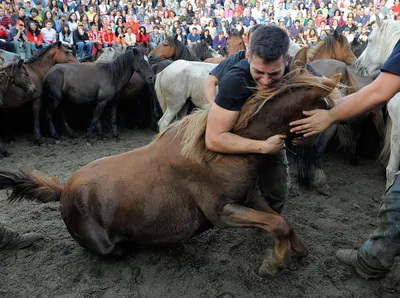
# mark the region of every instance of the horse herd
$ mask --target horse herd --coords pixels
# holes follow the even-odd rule
[[[15,61],[13,68],[26,69],[13,77],[13,85],[4,91],[2,108],[9,108],[19,93],[21,101],[32,100],[35,116],[43,105],[53,138],[59,137],[52,122],[54,110],[60,109],[66,132],[73,134],[62,108],[65,101],[84,102],[92,99],[97,104],[88,135],[88,143],[107,103],[111,103],[113,136],[118,139],[116,123],[116,101],[129,96],[134,97],[144,90],[149,93],[148,115],[149,123],[157,121],[161,132],[153,142],[146,146],[123,154],[99,159],[76,171],[64,185],[56,179],[35,171],[21,170],[14,173],[0,170],[0,189],[10,189],[10,200],[23,198],[43,202],[60,201],[62,217],[71,235],[80,245],[101,256],[121,256],[138,244],[164,244],[184,241],[214,226],[222,228],[239,228],[258,227],[275,236],[275,248],[272,255],[265,260],[259,269],[260,276],[270,276],[290,266],[293,256],[306,256],[308,250],[284,218],[272,210],[258,194],[256,188],[258,168],[264,167],[265,159],[262,155],[228,155],[213,153],[207,150],[204,137],[208,110],[202,91],[203,81],[216,64],[181,60],[183,55],[193,54],[174,38],[169,38],[148,54],[149,61],[161,63],[151,67],[144,52],[135,48],[118,55],[112,62],[80,64],[60,45],[54,45],[43,50],[31,61],[25,64]],[[391,21],[382,21],[377,18],[377,27],[370,36],[368,45],[357,61],[346,38],[336,32],[311,48],[297,49],[291,64],[291,71],[280,84],[266,91],[260,91],[243,106],[238,122],[234,129],[237,134],[247,138],[264,139],[279,133],[289,133],[289,122],[302,118],[302,111],[317,108],[328,109],[332,102],[324,100],[340,83],[348,88],[340,90],[345,94],[353,93],[374,79],[400,37],[400,23]],[[346,122],[332,127],[315,140],[317,155],[313,157],[314,178],[311,182],[316,186],[326,184],[321,159],[330,138],[335,134],[342,136],[341,145],[345,145],[353,156],[359,132]],[[391,155],[388,170],[388,184],[392,179],[393,169],[399,166],[400,143],[399,100],[393,98],[388,106],[390,118],[386,135],[386,147]],[[384,137],[385,120],[382,108],[378,106],[370,115],[379,134]],[[172,122],[189,100],[199,109],[179,121]],[[309,64],[325,77],[311,76],[302,66]],[[40,141],[40,133],[37,129],[38,116],[35,120],[35,141]],[[178,60],[163,64],[162,59]],[[159,120],[159,108],[164,115]],[[366,115],[357,119],[362,122]]]

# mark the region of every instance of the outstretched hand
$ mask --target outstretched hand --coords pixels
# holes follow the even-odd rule
[[[291,122],[289,126],[295,126],[289,131],[297,134],[303,134],[304,137],[307,137],[315,135],[325,130],[333,124],[334,122],[328,110],[318,109],[317,110],[305,111],[303,113],[307,118],[302,119]]]

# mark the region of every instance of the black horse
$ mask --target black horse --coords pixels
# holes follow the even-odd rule
[[[87,143],[91,144],[94,130],[103,111],[108,102],[112,102],[112,125],[113,135],[115,139],[119,138],[117,129],[116,112],[116,101],[119,97],[135,71],[149,84],[153,84],[154,80],[154,74],[148,62],[145,60],[143,52],[134,48],[128,50],[113,61],[109,63],[78,64],[58,65],[50,70],[44,78],[43,85],[45,96],[46,116],[49,122],[50,130],[53,137],[59,139],[53,123],[53,115],[56,108],[65,100],[76,103],[88,103],[96,101],[97,105],[87,135]],[[65,113],[61,108],[61,115],[67,134],[74,135],[66,120]]]

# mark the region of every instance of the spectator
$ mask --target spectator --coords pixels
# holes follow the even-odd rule
[[[208,29],[205,29],[201,35],[201,40],[205,41],[209,46],[210,47],[214,46],[213,45],[213,40]]]
[[[317,43],[318,42],[318,38],[317,33],[315,29],[311,29],[308,34],[307,38],[308,46],[311,47]]]
[[[93,46],[89,39],[88,34],[83,30],[83,25],[80,21],[78,24],[78,28],[73,33],[73,37],[74,43],[77,47],[77,58],[82,58],[85,50],[87,55],[91,55],[92,51],[92,46]]]
[[[193,27],[191,32],[192,33],[188,34],[187,39],[188,46],[191,47],[197,43],[199,43],[201,40],[201,38],[197,31],[197,27]]]
[[[135,46],[136,42],[136,36],[133,32],[133,30],[131,26],[129,26],[126,28],[125,41],[127,46]]]
[[[294,23],[295,24],[291,26],[289,31],[291,39],[292,38],[293,38],[298,35],[300,31],[303,31],[303,29],[300,25],[300,22],[297,18]]]
[[[14,52],[14,47],[13,43],[8,41],[9,35],[6,29],[3,25],[0,25],[0,48],[4,50],[4,49],[11,52]]]
[[[99,28],[97,24],[93,23],[90,30],[88,32],[89,41],[92,43],[92,53],[94,53],[98,50],[102,48],[103,48],[102,35],[103,34],[100,30],[99,32]]]
[[[25,8],[21,6],[21,7],[18,8],[18,13],[16,14],[12,14],[11,17],[11,24],[12,26],[16,26],[18,20],[22,21],[24,23],[24,27],[30,24],[27,24],[28,20],[25,13]]]
[[[104,48],[111,47],[113,46],[115,38],[115,36],[113,32],[112,27],[111,25],[108,25],[107,30],[102,35],[102,43]]]
[[[59,34],[59,40],[67,49],[71,50],[73,55],[76,56],[76,48],[72,45],[74,44],[73,39],[73,35],[67,24],[64,24]]]
[[[29,27],[26,31],[26,33],[28,40],[31,44],[31,48],[32,52],[35,52],[37,50],[42,48],[43,39],[42,36],[41,30],[39,30],[36,22],[32,21],[31,21],[29,25]]]
[[[136,40],[137,44],[142,44],[147,47],[149,44],[149,34],[147,32],[145,27],[143,26],[142,25],[139,29],[138,35],[136,36]]]
[[[29,60],[32,56],[31,47],[31,45],[26,35],[26,31],[24,25],[24,21],[20,20],[16,20],[16,26],[11,28],[9,36],[9,40],[13,42],[15,53],[19,55],[21,54],[21,50],[22,48],[25,54],[25,60]]]
[[[11,21],[10,17],[6,14],[3,7],[0,7],[0,26],[3,26],[3,28],[8,29],[12,28],[11,27]]]
[[[317,16],[314,21],[315,26],[319,27],[321,22],[324,21],[326,23],[327,20],[326,19],[322,14],[322,11],[320,10],[317,11]]]
[[[154,31],[149,34],[149,43],[151,47],[152,48],[154,49],[159,44],[165,41],[165,35],[160,33],[159,31],[159,27],[158,26],[154,26],[153,30]]]
[[[213,40],[213,47],[215,50],[219,50],[225,47],[226,47],[227,38],[226,37],[224,33],[224,31],[220,30],[218,34]]]
[[[184,36],[181,28],[182,27],[178,27],[176,30],[176,34],[177,40],[179,40],[182,44],[187,45],[187,40],[185,34]]]

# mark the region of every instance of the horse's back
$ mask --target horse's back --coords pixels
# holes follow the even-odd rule
[[[168,136],[144,147],[118,155],[102,158],[88,164],[74,173],[67,182],[61,197],[61,212],[64,220],[72,235],[82,235],[82,223],[85,217],[90,217],[101,223],[109,235],[118,234],[128,241],[139,243],[152,244],[173,243],[187,240],[198,232],[203,230],[203,226],[209,224],[203,213],[193,199],[189,190],[189,184],[184,173],[181,172],[183,159],[180,155],[179,146],[169,143],[174,142],[172,137]]]

